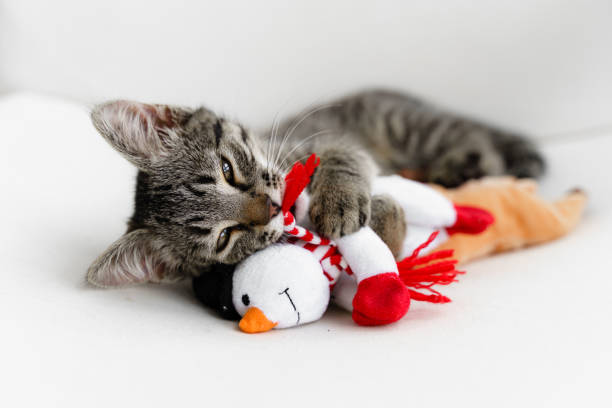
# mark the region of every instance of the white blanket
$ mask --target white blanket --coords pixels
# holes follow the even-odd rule
[[[612,135],[544,145],[551,167],[542,187],[546,196],[560,195],[564,189],[580,185],[592,195],[585,221],[568,237],[544,246],[494,257],[470,265],[459,283],[443,289],[454,301],[447,305],[415,304],[402,321],[386,327],[372,328],[357,327],[345,312],[333,310],[315,324],[253,336],[238,332],[236,323],[223,321],[196,303],[188,284],[169,286],[152,285],[115,290],[95,290],[84,285],[84,273],[90,261],[123,232],[131,211],[134,170],[98,136],[88,121],[87,108],[33,94],[16,94],[0,98],[0,240],[0,389],[0,405],[83,407],[142,406],[157,407],[246,405],[256,400],[270,406],[355,406],[355,402],[372,406],[530,406],[603,406],[610,403],[609,389],[612,360],[612,158]]]

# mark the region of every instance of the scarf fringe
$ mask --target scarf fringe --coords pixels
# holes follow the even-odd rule
[[[412,255],[397,263],[400,278],[404,284],[408,287],[412,300],[434,303],[449,303],[451,299],[443,295],[432,287],[435,285],[448,285],[457,281],[456,276],[465,272],[456,270],[457,259],[449,259],[453,254],[453,250],[444,250],[434,252],[425,256],[419,257],[419,253],[433,242],[440,232],[434,231],[427,240],[413,251]],[[419,290],[425,291],[426,293],[419,292]]]

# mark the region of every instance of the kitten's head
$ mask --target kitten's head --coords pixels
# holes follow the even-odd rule
[[[284,189],[284,181],[280,173],[269,168],[258,139],[241,125],[226,120],[203,108],[195,110],[159,105],[150,105],[125,101],[114,101],[97,106],[92,113],[92,120],[96,128],[109,143],[139,169],[136,191],[135,210],[127,232],[93,263],[88,272],[88,281],[99,286],[110,286],[151,281],[174,280],[194,274],[214,263],[235,263],[257,250],[279,239],[282,234],[283,222],[279,209]]]

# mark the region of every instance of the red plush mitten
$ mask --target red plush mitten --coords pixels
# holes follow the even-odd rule
[[[493,215],[489,212],[483,209],[475,207],[455,205],[455,208],[457,216],[455,224],[447,229],[447,232],[451,235],[455,233],[478,234],[486,230],[489,226],[493,224],[495,220]]]
[[[352,316],[354,321],[359,325],[368,326],[383,325],[395,322],[403,317],[407,312],[410,306],[410,294],[408,289],[400,279],[397,273],[383,273],[366,278],[359,283],[357,291],[353,299],[353,311]]]

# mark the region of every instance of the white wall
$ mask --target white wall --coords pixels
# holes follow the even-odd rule
[[[0,85],[56,93],[86,101],[120,97],[188,104],[204,103],[256,126],[268,122],[279,109],[285,110],[370,84],[408,89],[435,100],[448,107],[540,135],[545,135],[612,122],[612,4],[611,0],[573,1],[564,0],[380,1],[281,0],[277,1],[125,0],[0,0]]]

